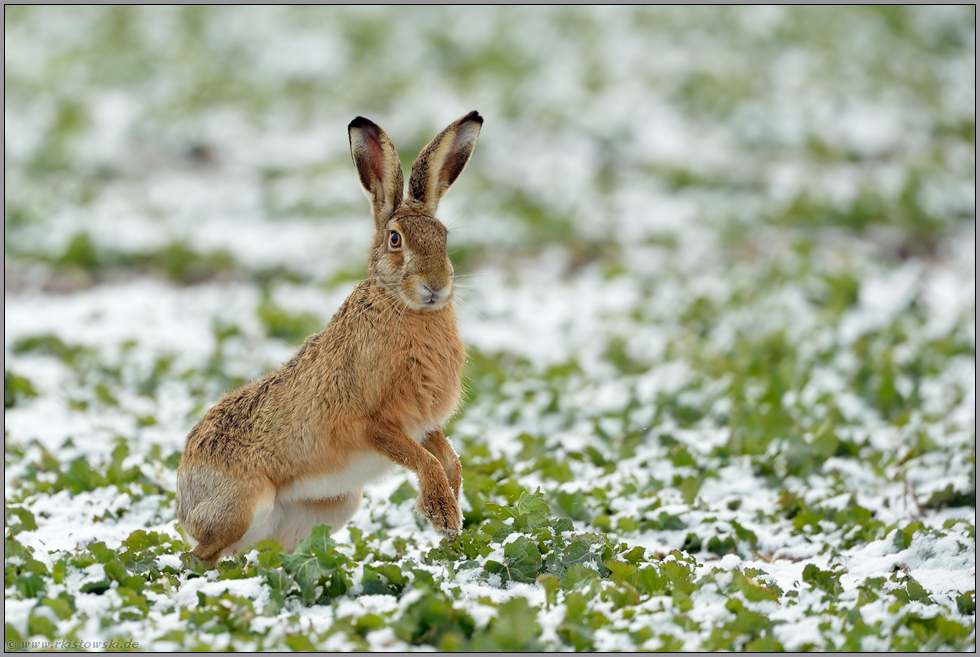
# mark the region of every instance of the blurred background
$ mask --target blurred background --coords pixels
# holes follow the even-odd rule
[[[366,205],[350,162],[345,125],[358,114],[370,117],[391,134],[407,167],[431,135],[474,108],[487,119],[476,155],[441,209],[459,271],[488,266],[512,268],[546,253],[567,270],[594,264],[609,273],[664,265],[716,269],[732,259],[769,258],[775,249],[825,246],[837,254],[863,245],[887,258],[940,258],[975,222],[975,15],[973,7],[499,8],[129,7],[7,7],[5,11],[5,287],[7,292],[69,291],[136,276],[163,278],[181,285],[211,280],[302,281],[328,285],[362,277],[370,230]]]

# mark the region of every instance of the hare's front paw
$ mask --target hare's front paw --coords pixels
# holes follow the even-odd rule
[[[453,495],[420,494],[416,506],[417,510],[430,521],[438,532],[449,540],[453,540],[461,533],[461,514],[458,504]]]

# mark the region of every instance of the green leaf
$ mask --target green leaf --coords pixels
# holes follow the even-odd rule
[[[628,583],[632,585],[635,581],[637,569],[636,566],[623,562],[612,560],[606,560],[603,564],[611,573],[611,578],[615,581]]]
[[[753,640],[746,644],[745,649],[748,652],[763,652],[768,653],[785,652],[784,646],[772,636],[768,634],[759,638]]]
[[[25,562],[33,559],[34,550],[29,546],[25,546],[12,537],[7,537],[4,542],[4,555],[7,560],[15,556]]]
[[[312,604],[316,598],[316,588],[320,581],[331,577],[335,569],[335,564],[322,556],[300,552],[289,555],[285,555],[283,561],[283,567],[293,576],[300,587],[304,604]]]
[[[254,576],[256,574],[253,568],[248,566],[243,557],[240,553],[234,559],[221,561],[218,563],[219,581],[241,579]]]
[[[371,613],[360,616],[355,622],[354,626],[358,633],[363,636],[371,631],[381,629],[386,626],[386,620],[377,614]]]
[[[895,530],[894,544],[897,549],[902,550],[909,548],[916,533],[924,531],[925,527],[921,521],[915,521],[910,523],[903,528]]]
[[[939,509],[947,507],[970,507],[975,505],[976,501],[976,492],[975,488],[967,490],[955,490],[952,484],[948,484],[945,489],[933,493],[923,506],[925,509]]]
[[[18,577],[14,581],[14,585],[18,591],[20,591],[24,598],[33,598],[38,596],[38,594],[44,590],[44,581],[35,573],[32,573]]]
[[[736,589],[742,593],[751,602],[759,602],[767,600],[772,601],[778,601],[778,595],[768,588],[760,585],[736,570],[733,573],[733,583]]]
[[[637,570],[635,580],[637,589],[642,593],[649,596],[657,594],[665,590],[668,583],[667,577],[663,576],[655,566],[647,566]]]
[[[9,653],[19,649],[23,639],[21,635],[12,624],[5,622],[5,645]]]
[[[488,560],[485,565],[485,571],[490,574],[496,574],[500,576],[502,586],[511,581],[530,583],[535,581],[543,565],[541,555],[535,543],[522,536],[513,542],[506,545],[504,549],[505,563]]]
[[[413,584],[417,587],[421,587],[426,586],[430,588],[435,588],[436,586],[433,574],[427,570],[416,568],[411,568],[410,571],[414,578]]]
[[[294,652],[318,652],[317,648],[311,641],[307,634],[288,634],[285,638],[286,645]]]
[[[532,528],[536,527],[548,521],[552,512],[539,489],[536,493],[529,495],[526,493],[522,493],[517,505],[517,511],[518,515],[528,515],[527,527]]]
[[[149,611],[149,602],[140,592],[128,586],[120,586],[117,591],[122,603],[122,607],[131,607],[135,609],[134,619],[142,618],[146,616]]]
[[[107,580],[100,580],[98,581],[85,583],[79,589],[81,593],[93,593],[97,595],[100,595],[111,588],[111,583]]]
[[[631,607],[640,603],[640,596],[638,591],[633,586],[623,581],[619,586],[605,588],[602,592],[603,599],[612,602],[614,611],[627,607]]]
[[[584,494],[580,489],[572,493],[561,491],[555,492],[553,500],[556,506],[555,513],[579,521],[590,521],[592,516],[584,500]]]
[[[660,530],[678,531],[686,529],[688,525],[681,517],[672,515],[662,511],[657,518],[644,520],[644,523],[653,529]],[[695,551],[700,551],[700,539],[698,539],[698,547]],[[691,536],[697,537],[692,534]]]
[[[679,591],[690,594],[695,590],[694,579],[694,573],[691,565],[682,561],[677,560],[673,561],[663,561],[660,565],[660,571],[662,575],[666,577],[675,593]]]
[[[539,550],[534,542],[522,536],[504,547],[504,554],[507,561],[510,573],[510,580],[526,583],[534,582],[542,566],[542,558]]]
[[[87,546],[87,550],[94,555],[98,563],[104,564],[116,558],[116,551],[106,547],[105,543],[100,541],[101,542],[92,543]]]
[[[52,578],[56,584],[62,584],[68,572],[67,558],[61,558],[52,565]]]
[[[392,564],[384,564],[378,567],[373,567],[364,563],[362,570],[363,595],[399,595],[406,581],[404,575],[399,567]]]
[[[354,526],[348,526],[348,531],[351,537],[351,543],[355,547],[353,557],[354,561],[362,561],[369,555],[369,549],[366,542],[363,537],[363,531]]]
[[[758,546],[758,539],[755,533],[745,528],[733,519],[730,523],[735,531],[736,538],[740,541],[745,541],[754,549]]]
[[[691,532],[686,535],[682,548],[684,550],[689,553],[696,553],[701,551],[702,547],[702,539],[695,533]]]
[[[736,542],[734,537],[730,536],[725,536],[722,540],[717,536],[713,536],[709,539],[708,546],[709,551],[720,556],[736,552]]]
[[[72,617],[75,611],[74,599],[66,593],[62,592],[57,598],[42,598],[41,604],[51,608],[60,620],[65,620]]]
[[[516,518],[517,514],[511,507],[488,502],[485,505],[486,512],[499,522],[503,522],[512,518]],[[526,493],[522,491],[521,496],[525,495]]]
[[[550,609],[552,605],[557,604],[557,593],[560,587],[560,583],[557,577],[551,574],[541,574],[538,578],[538,582],[545,591],[546,599],[546,606]]]
[[[68,469],[64,474],[64,479],[66,487],[74,494],[90,491],[105,485],[106,481],[100,474],[92,470],[87,460],[83,458],[79,458],[72,462]]]
[[[574,591],[565,596],[566,616],[560,625],[557,634],[577,651],[591,650],[595,631],[611,621],[602,614],[589,611],[589,597],[580,591]]]
[[[213,566],[207,561],[199,557],[194,552],[184,552],[180,554],[180,561],[185,570],[196,575],[203,575],[213,570]]]
[[[296,551],[292,554],[285,554],[282,558],[283,567],[295,580],[300,587],[303,604],[312,604],[316,599],[316,587],[323,584],[325,597],[334,597],[345,594],[350,586],[344,569],[350,561],[346,556],[336,551],[336,542],[329,537],[329,527],[325,525],[317,525],[310,535],[300,541]]]
[[[758,636],[765,629],[771,626],[771,623],[767,617],[754,611],[746,609],[742,603],[737,599],[728,599],[728,601],[725,606],[728,610],[736,614],[736,618],[730,621],[725,624],[725,629],[734,634],[746,634],[752,636]]]
[[[54,622],[46,616],[37,614],[36,610],[32,610],[28,619],[28,633],[32,636],[38,635],[47,637],[49,639],[54,639],[57,635],[57,628]]]
[[[300,540],[296,552],[311,554],[318,552],[325,555],[333,552],[337,544],[330,536],[330,527],[327,525],[316,525],[308,536]]]
[[[975,615],[975,590],[967,591],[957,596],[956,601],[957,608],[960,613],[966,615]]]
[[[113,559],[105,563],[104,566],[105,571],[110,580],[114,580],[121,583],[128,577],[128,574],[125,567],[119,559],[113,558]]]
[[[283,570],[276,568],[266,573],[265,578],[267,583],[273,590],[285,593],[291,589],[295,581],[287,574]]]
[[[11,534],[15,535],[23,531],[32,531],[37,529],[37,525],[33,514],[29,509],[22,507],[5,506],[5,525],[11,529]],[[11,517],[17,518],[20,522],[16,523],[11,523]]]
[[[275,540],[266,540],[255,544],[253,547],[258,553],[257,558],[257,562],[260,569],[270,570],[279,568],[282,564],[282,556],[284,553],[280,545]]]
[[[841,573],[839,572],[835,573],[827,571],[823,571],[813,564],[807,564],[804,569],[803,576],[804,581],[829,594],[834,598],[843,592],[843,588],[839,581]]]
[[[701,477],[695,477],[691,476],[684,479],[680,484],[679,489],[685,504],[689,505],[693,504],[701,487],[702,481]]]
[[[586,592],[587,597],[592,598],[597,591],[598,584],[601,578],[597,571],[585,565],[577,564],[569,568],[562,581],[563,588],[567,591],[577,590]]]
[[[3,374],[3,408],[12,408],[26,400],[37,396],[37,392],[29,379],[4,369]]]
[[[580,539],[569,544],[562,554],[562,564],[567,567],[579,564],[588,563],[598,563],[599,559],[593,551],[592,547],[593,543]]]
[[[622,556],[631,565],[635,566],[645,559],[646,549],[640,546],[636,546],[629,550],[629,552]]]
[[[574,525],[569,518],[559,518],[549,521],[556,535],[560,535],[566,532],[574,531]]]
[[[932,602],[926,590],[915,579],[908,575],[905,582],[910,599],[916,601],[926,601],[930,603]]]
[[[442,591],[424,587],[420,598],[411,604],[394,624],[392,628],[397,637],[414,645],[427,645],[436,647],[443,643],[461,645],[472,636],[475,626],[473,619],[464,611],[455,609],[451,601]]]
[[[153,531],[150,532],[140,529],[131,533],[128,538],[121,543],[123,547],[134,553],[143,552],[171,541],[170,536]],[[114,457],[116,453],[114,449]],[[128,447],[126,450],[128,454]]]
[[[543,647],[538,640],[542,631],[536,619],[538,611],[530,606],[524,597],[516,597],[500,605],[496,618],[492,619],[485,631],[474,637],[472,649],[479,652],[539,652]]]

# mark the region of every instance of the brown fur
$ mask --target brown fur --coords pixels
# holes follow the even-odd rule
[[[417,507],[446,538],[454,538],[462,528],[458,500],[462,467],[439,426],[453,414],[458,402],[465,350],[458,334],[453,304],[453,270],[446,253],[446,228],[433,216],[439,200],[466,164],[483,121],[475,111],[453,123],[424,148],[413,168],[409,198],[402,199],[403,176],[393,144],[378,126],[358,116],[349,127],[352,157],[362,185],[371,202],[376,230],[369,257],[368,278],[356,287],[323,331],[308,338],[290,362],[222,398],[189,433],[179,468],[176,495],[178,519],[196,544],[195,553],[214,564],[224,554],[246,546],[237,543],[275,537],[288,549],[317,522],[327,522],[335,532],[356,512],[361,493],[360,473],[379,470],[377,455],[416,472],[421,490]]]

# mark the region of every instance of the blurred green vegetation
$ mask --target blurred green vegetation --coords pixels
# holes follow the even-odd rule
[[[472,202],[524,237],[502,243],[459,245],[468,267],[512,250],[519,256],[560,243],[570,250],[576,263],[617,260],[617,236],[588,229],[595,208],[614,214],[620,195],[646,180],[696,203],[730,194],[763,202],[758,217],[774,226],[815,230],[806,239],[821,240],[821,228],[845,229],[874,242],[868,227],[887,226],[905,233],[901,255],[931,255],[942,237],[975,219],[968,207],[943,215],[922,202],[924,191],[952,173],[966,183],[976,171],[951,169],[951,147],[975,145],[975,120],[950,103],[956,92],[951,68],[972,50],[975,8],[852,7],[522,8],[506,13],[485,8],[311,7],[252,8],[242,13],[226,7],[87,7],[60,14],[50,7],[5,7],[5,28],[14,49],[5,63],[5,103],[14,118],[33,114],[32,145],[6,161],[5,240],[10,255],[36,253],[18,235],[75,203],[90,203],[119,181],[149,175],[112,160],[94,161],[88,154],[107,93],[128,98],[135,116],[123,137],[134,147],[204,154],[209,161],[215,150],[203,125],[223,112],[245,117],[250,130],[261,132],[278,125],[306,131],[336,114],[395,115],[409,98],[413,107],[428,93],[414,85],[440,83],[450,103],[481,104],[493,130],[579,138],[600,153],[575,197],[560,205],[540,189],[487,168],[479,156],[471,165],[472,189],[484,189]],[[609,93],[622,97],[628,87],[636,99],[663,99],[695,132],[727,125],[746,162],[736,170],[684,165],[638,152],[629,145],[631,126],[597,122],[596,113]],[[316,219],[364,210],[323,197],[318,180],[349,173],[346,156],[317,164],[264,166],[260,174],[265,217],[295,216]],[[870,107],[905,106],[918,125],[915,143],[871,156],[844,140],[834,123],[860,102]],[[807,165],[821,177],[846,164],[859,166],[856,196],[843,203],[820,186],[805,186],[785,204],[768,201],[767,161],[788,156]],[[178,243],[131,260],[101,255],[98,266],[163,269],[171,279],[188,284],[240,266],[219,253],[191,254]],[[654,58],[626,73],[604,48],[623,29],[647,41],[652,53],[673,52],[671,69]],[[397,138],[406,166],[446,117],[414,116],[414,133]],[[762,121],[767,106],[802,123],[805,149]],[[906,172],[904,185],[891,190],[876,182],[877,172],[896,167]],[[580,105],[572,107],[541,82],[557,76]],[[44,46],[30,62],[18,55],[19,44],[34,38]],[[55,39],[70,22],[79,24],[70,39]],[[58,196],[42,198],[41,188],[58,189]]]
[[[24,254],[25,259],[49,263],[58,271],[83,273],[95,284],[113,275],[129,275],[134,272],[162,276],[175,283],[188,285],[235,273],[236,265],[234,257],[225,250],[217,250],[201,253],[184,243],[177,240],[155,250],[134,253],[96,245],[87,233],[82,232],[74,235],[61,253],[53,257],[35,253]]]
[[[298,346],[309,336],[323,329],[325,325],[321,319],[308,312],[292,313],[275,304],[267,288],[266,288],[257,310],[258,317],[264,326],[269,337],[282,339],[293,345]]]

